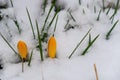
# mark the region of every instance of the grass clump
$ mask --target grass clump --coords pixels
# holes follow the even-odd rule
[[[119,21],[120,20],[117,20],[112,27],[107,33],[106,36],[106,40],[108,40],[110,36],[111,33],[116,26]]]
[[[88,31],[82,39],[77,45],[72,52],[68,58],[70,59],[77,49],[87,36],[91,30],[90,28]]]
[[[89,44],[84,50],[81,55],[85,55],[86,54],[88,50],[93,44],[97,39],[99,36],[98,34]]]

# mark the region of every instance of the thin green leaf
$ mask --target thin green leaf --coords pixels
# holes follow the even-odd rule
[[[69,10],[69,13],[74,22],[76,22],[75,18],[73,16]]]
[[[105,10],[105,2],[106,1],[102,0],[103,8],[103,13]]]
[[[77,49],[87,36],[91,30],[90,28],[88,31],[82,39],[77,45],[72,52],[68,58],[70,59],[74,53]]]
[[[82,53],[81,55],[85,55],[90,47],[91,47],[96,40],[99,36],[98,34],[91,42],[85,49]]]
[[[55,18],[58,13],[57,11],[54,15],[54,16],[51,21],[49,25],[48,26],[48,31],[53,22]]]
[[[51,12],[55,4],[52,4],[50,8],[46,18],[44,22],[44,25],[43,25],[41,33],[44,31],[46,23]]]
[[[57,16],[55,24],[53,36],[54,36],[54,34],[56,30],[57,23],[58,19],[58,16]]]
[[[69,23],[69,20],[67,20],[67,22],[64,28],[65,29],[66,29]]]
[[[18,30],[19,34],[21,34],[21,30],[19,24],[17,20],[14,20],[14,22]]]
[[[109,7],[107,13],[106,11],[106,15],[108,15],[109,11],[110,13],[111,7]]]
[[[118,10],[119,6],[119,2],[120,0],[117,0],[116,6],[113,14],[110,18],[110,20],[115,16]]]
[[[39,44],[40,53],[41,61],[45,60],[43,58],[43,52],[42,47],[41,38],[38,26],[37,19],[36,21],[36,25],[38,38]]]
[[[79,5],[81,5],[81,0],[79,0]]]
[[[44,13],[47,5],[47,1],[49,0],[44,0],[43,7],[43,9]]]
[[[96,13],[96,6],[94,6],[94,13]]]
[[[83,14],[85,14],[85,11],[83,7]]]
[[[26,9],[29,20],[31,27],[31,29],[33,34],[34,40],[35,38],[35,34],[32,22],[30,15],[30,14],[27,8]]]
[[[97,21],[99,21],[101,12],[101,11],[100,9],[97,19]]]
[[[32,57],[33,53],[33,49],[31,52],[31,54],[28,62],[28,66],[32,65],[31,64]]]
[[[108,32],[106,36],[106,40],[108,40],[110,36],[111,33],[119,21],[120,20],[117,20],[112,27]]]
[[[89,34],[89,39],[88,46],[91,42],[91,34]]]
[[[13,2],[14,1],[10,0],[12,8],[13,6],[14,8],[13,3]]]
[[[3,39],[13,51],[15,54],[18,54],[15,50],[7,40],[1,33],[0,31],[0,34]]]

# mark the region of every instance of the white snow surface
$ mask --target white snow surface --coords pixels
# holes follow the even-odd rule
[[[112,32],[109,40],[106,40],[106,34],[117,20],[120,20],[120,12],[119,8],[118,11],[114,18],[113,22],[112,24],[110,18],[114,11],[114,9],[111,9],[108,15],[106,15],[108,8],[105,9],[105,12],[102,11],[100,15],[100,20],[98,21],[96,20],[98,16],[100,9],[102,9],[102,0],[81,0],[81,5],[79,5],[79,0],[58,0],[58,1],[57,5],[64,6],[64,10],[63,8],[57,15],[58,15],[58,20],[56,29],[55,33],[55,37],[57,42],[57,58],[52,59],[48,57],[46,57],[47,53],[46,48],[47,50],[47,43],[42,43],[43,47],[44,58],[44,62],[40,60],[40,55],[39,50],[35,48],[38,44],[38,43],[37,39],[34,39],[33,36],[26,10],[26,8],[28,9],[31,17],[36,37],[37,37],[37,34],[35,20],[37,20],[39,25],[39,29],[41,30],[50,7],[51,7],[51,0],[48,0],[48,3],[46,7],[45,13],[43,15],[42,2],[45,0],[12,0],[13,2],[14,7],[12,9],[12,7],[9,0],[0,0],[0,6],[1,4],[5,4],[7,3],[9,5],[7,9],[0,9],[2,17],[4,18],[0,21],[0,31],[8,41],[14,48],[17,52],[17,43],[20,39],[21,40],[25,41],[28,47],[29,55],[33,49],[33,55],[30,68],[28,65],[27,66],[28,62],[24,62],[24,72],[21,71],[21,62],[19,62],[19,59],[14,53],[11,49],[2,38],[1,36],[0,39],[0,46],[1,44],[0,51],[0,63],[3,67],[4,68],[0,70],[0,80],[96,80],[95,72],[94,68],[94,64],[96,64],[99,80],[119,80],[120,78],[120,49],[119,51],[120,45],[120,22],[118,22],[118,23]],[[80,55],[87,46],[89,38],[89,36],[87,36],[87,37],[77,49],[73,55],[70,59],[68,58],[71,53],[90,28],[92,29],[90,32],[92,40],[93,39],[98,35],[100,35],[93,45],[90,48],[84,56]],[[48,40],[53,33],[54,25],[55,27],[56,17],[48,32],[49,34]],[[17,19],[15,20],[17,20],[22,30],[21,34],[19,34],[15,24],[14,24],[13,20]],[[69,19],[69,25],[73,26],[74,28],[75,29],[70,28],[69,30],[65,30],[64,28],[66,24],[68,19]],[[47,24],[49,24],[55,12],[53,8],[48,19]],[[117,0],[105,0],[105,6],[107,6],[108,2],[112,2],[116,5]],[[67,11],[68,9],[70,9],[71,14],[72,14],[76,21],[75,23]],[[94,11],[94,6],[96,6],[96,14]],[[82,13],[84,9],[85,13]],[[5,16],[7,15],[8,17]]]

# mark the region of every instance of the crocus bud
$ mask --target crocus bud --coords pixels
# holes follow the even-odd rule
[[[28,52],[27,46],[25,42],[23,41],[19,41],[17,45],[18,50],[19,54],[22,59],[26,59]]]
[[[53,36],[51,37],[50,38],[48,42],[48,56],[51,58],[55,58],[56,56],[56,51],[57,47],[56,44],[56,40]]]

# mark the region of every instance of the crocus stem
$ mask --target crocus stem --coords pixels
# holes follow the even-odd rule
[[[22,58],[22,72],[24,72],[24,62]]]

